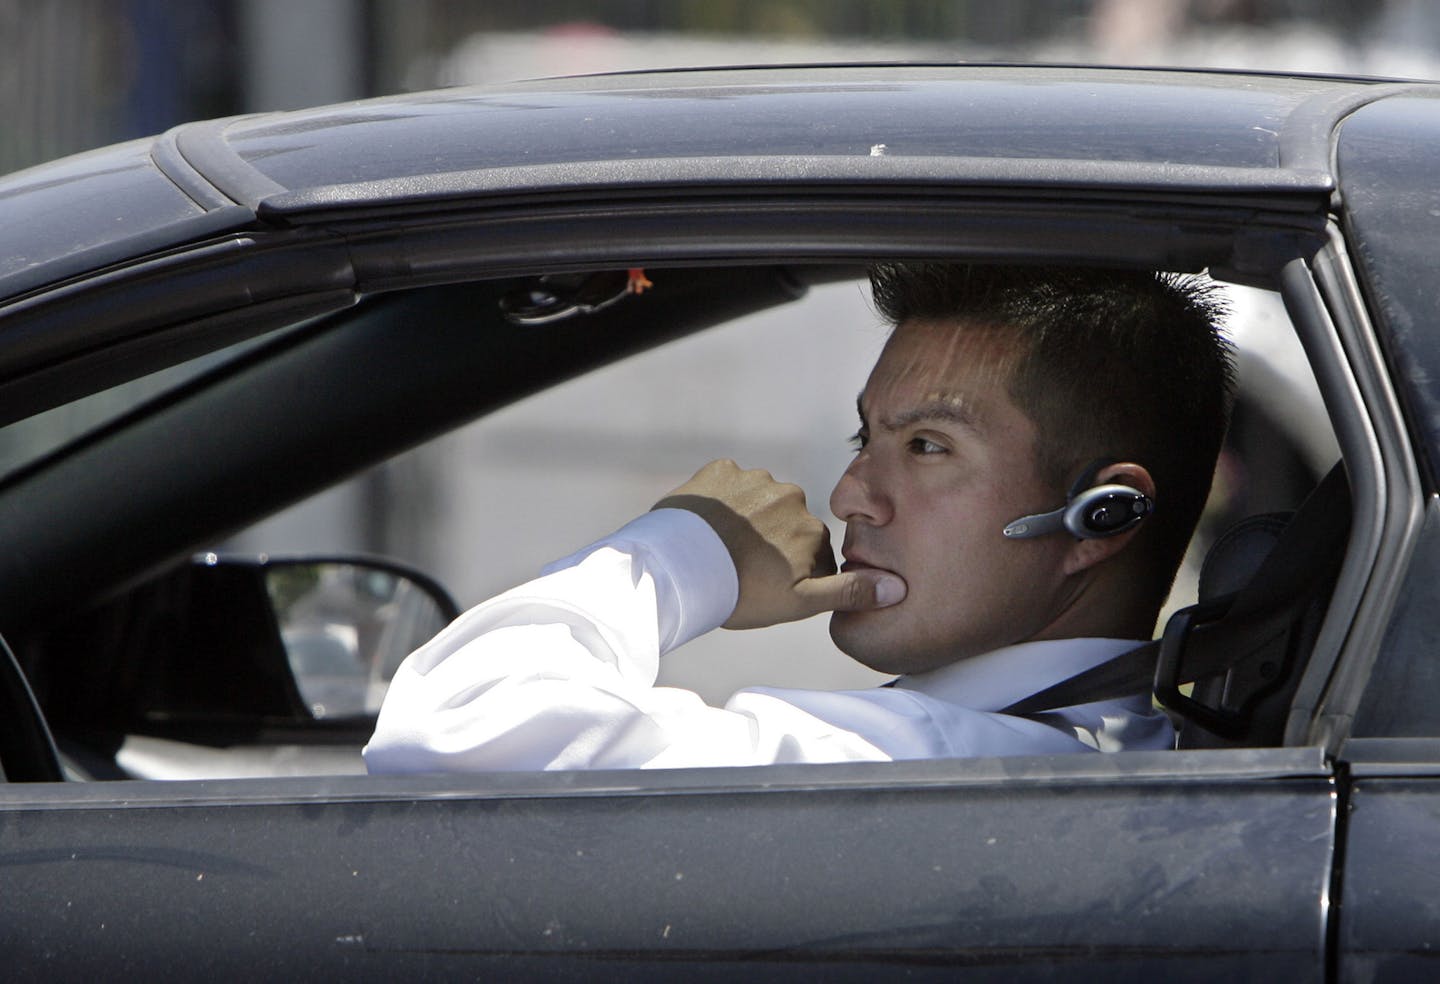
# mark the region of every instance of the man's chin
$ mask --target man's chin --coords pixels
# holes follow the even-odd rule
[[[881,610],[866,612],[835,612],[830,616],[829,633],[836,646],[849,657],[877,672],[899,674],[909,672],[906,648],[901,641],[896,618],[883,616],[891,613]]]

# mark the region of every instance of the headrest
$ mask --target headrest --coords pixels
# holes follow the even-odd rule
[[[1248,584],[1275,546],[1294,514],[1290,511],[1252,515],[1229,528],[1208,550],[1200,574],[1197,595],[1199,601],[1208,601],[1239,590]]]

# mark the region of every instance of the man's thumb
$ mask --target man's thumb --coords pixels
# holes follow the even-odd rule
[[[876,570],[847,572],[803,581],[796,585],[796,592],[816,611],[862,611],[886,607],[903,601],[907,591],[906,583],[896,574]]]

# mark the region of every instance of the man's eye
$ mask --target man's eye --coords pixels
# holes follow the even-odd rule
[[[912,453],[920,455],[942,454],[947,452],[947,448],[925,438],[917,437],[909,440],[909,448]]]

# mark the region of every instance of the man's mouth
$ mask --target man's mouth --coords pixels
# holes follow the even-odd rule
[[[896,573],[891,569],[873,562],[862,554],[848,554],[843,554],[845,560],[840,566],[840,571],[845,572],[867,569],[875,569],[888,571]]]

